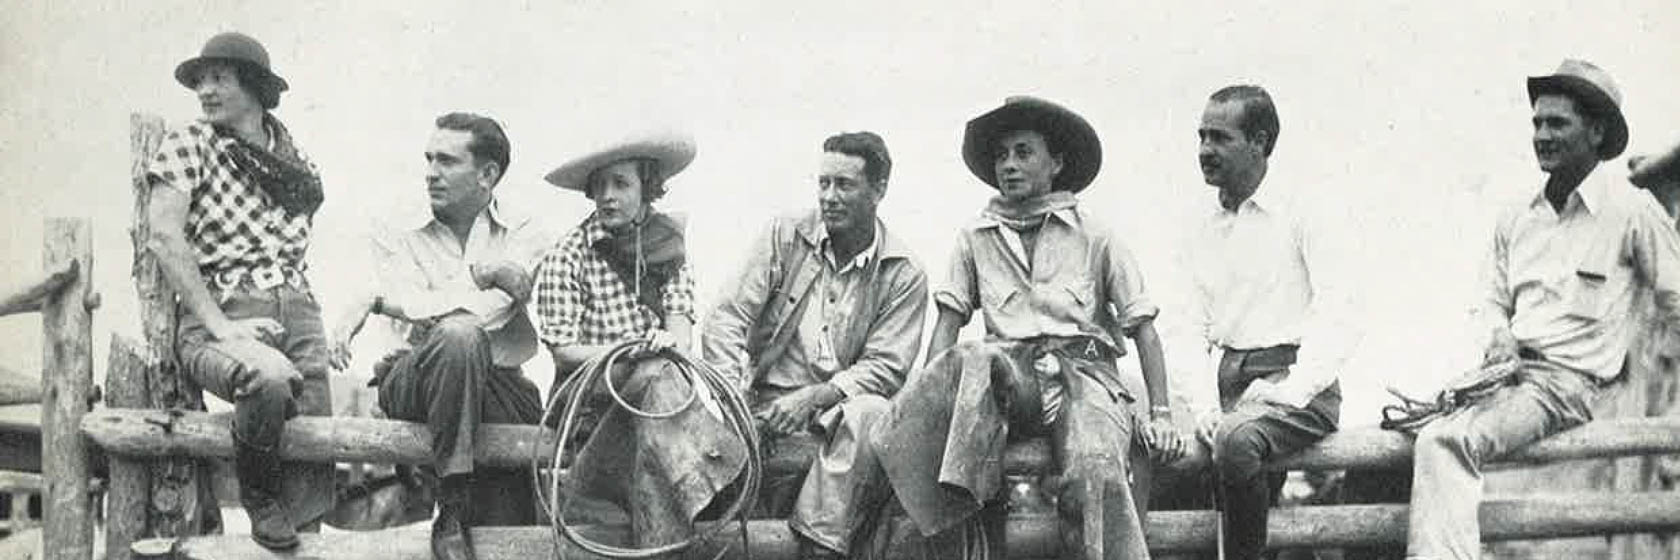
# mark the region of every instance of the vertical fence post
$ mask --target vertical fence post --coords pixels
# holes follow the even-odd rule
[[[60,270],[73,261],[79,263],[82,272],[63,289],[47,298],[42,308],[44,333],[43,464],[47,487],[44,517],[43,551],[47,560],[90,560],[93,552],[93,497],[90,492],[90,447],[81,435],[80,422],[87,409],[92,380],[90,289],[90,277],[93,267],[88,219],[55,219],[47,219],[45,231],[45,269]]]
[[[164,278],[156,259],[146,245],[151,233],[149,218],[150,187],[145,172],[146,161],[152,156],[166,132],[162,117],[138,113],[131,115],[131,180],[134,202],[130,234],[134,258],[131,271],[138,299],[141,324],[145,339],[144,356],[146,365],[144,379],[145,407],[164,409],[205,410],[200,388],[181,377],[174,359],[175,331],[175,295]],[[148,462],[147,490],[140,498],[147,504],[145,524],[120,529],[139,533],[121,535],[128,538],[194,536],[220,527],[219,511],[211,491],[211,461],[186,458],[168,458]],[[128,505],[129,497],[113,497],[121,505]]]
[[[126,560],[130,558],[129,546],[134,541],[145,538],[148,527],[148,512],[147,503],[150,493],[148,467],[145,461],[112,454],[109,458],[109,491],[107,495],[106,540],[106,560]],[[149,366],[145,347],[136,342],[121,336],[113,336],[108,357],[105,400],[106,406],[126,408],[146,408],[151,405],[147,397],[146,372]]]

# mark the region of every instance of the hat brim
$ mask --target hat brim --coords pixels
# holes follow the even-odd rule
[[[665,179],[669,179],[684,170],[693,160],[696,154],[695,143],[685,135],[667,134],[620,142],[601,150],[571,160],[545,175],[545,181],[561,188],[586,193],[589,175],[599,168],[621,161],[640,158],[652,159],[657,162]]]
[[[1628,142],[1629,132],[1628,125],[1617,103],[1607,93],[1591,82],[1579,77],[1567,75],[1551,75],[1528,78],[1527,83],[1528,94],[1532,105],[1541,95],[1552,94],[1564,95],[1589,106],[1591,111],[1607,118],[1605,136],[1599,151],[1600,160],[1611,160],[1624,152]]]
[[[268,69],[247,60],[228,57],[212,57],[200,56],[181,62],[174,71],[174,78],[184,87],[191,88],[195,87],[194,80],[200,69],[205,65],[213,62],[226,63],[242,66],[253,70],[260,76],[269,81],[277,93],[286,91],[290,88],[288,82]]]
[[[1101,167],[1102,153],[1100,141],[1094,128],[1081,116],[1052,102],[1034,98],[1011,99],[1004,105],[969,121],[965,130],[962,152],[965,163],[971,172],[984,183],[997,188],[992,144],[1004,133],[1021,130],[1036,130],[1062,151],[1063,167],[1054,181],[1053,188],[1078,193],[1092,183]]]
[[[1680,143],[1676,143],[1664,151],[1644,158],[1637,157],[1630,159],[1631,171],[1629,177],[1630,182],[1643,189],[1672,188],[1680,185]]]

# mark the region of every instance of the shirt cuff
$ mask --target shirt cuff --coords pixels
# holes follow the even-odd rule
[[[973,310],[972,306],[965,302],[955,294],[948,291],[939,291],[934,296],[935,303],[939,306],[957,313],[966,318],[970,316]]]

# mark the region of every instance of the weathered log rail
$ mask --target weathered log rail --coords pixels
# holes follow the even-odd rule
[[[133,457],[232,457],[233,444],[229,430],[231,415],[197,412],[108,408],[92,411],[82,419],[82,433],[112,454]],[[287,423],[280,452],[288,459],[303,461],[419,464],[429,460],[431,437],[423,424],[378,419],[297,417]],[[1680,417],[1606,419],[1592,422],[1518,450],[1499,460],[1505,464],[1526,464],[1621,456],[1680,453]],[[1373,427],[1336,432],[1315,446],[1269,466],[1279,470],[1328,470],[1394,467],[1410,463],[1412,438]],[[497,466],[527,466],[534,456],[551,457],[553,449],[538,449],[535,442],[546,441],[535,426],[488,424],[480,428],[475,454],[483,464]],[[1038,440],[1010,447],[1005,458],[1006,473],[1034,472],[1049,464],[1049,449]],[[798,470],[800,453],[789,453],[792,459],[774,458],[765,466],[772,471]]]
[[[1680,527],[1680,493],[1647,493],[1627,494],[1583,493],[1490,498],[1482,504],[1480,514],[1485,539],[1491,541],[1663,530]],[[1324,547],[1404,543],[1407,505],[1377,505],[1309,506],[1278,509],[1269,521],[1270,541],[1279,547]],[[423,527],[382,532],[302,535],[303,544],[294,554],[299,557],[352,558],[371,560],[422,560],[431,558]],[[1152,550],[1160,552],[1204,550],[1212,547],[1215,523],[1211,511],[1151,512],[1145,534]],[[556,558],[551,530],[542,527],[474,528],[474,544],[481,558]],[[1061,556],[1061,541],[1056,519],[1049,514],[1011,516],[1006,531],[1006,551],[1009,558],[1048,558]],[[179,558],[198,560],[239,560],[274,557],[243,535],[227,535],[185,539],[170,543],[147,543],[151,548],[174,549]],[[779,520],[756,520],[748,523],[752,558],[794,558],[794,543],[785,522]],[[907,520],[901,519],[894,528],[888,558],[912,558],[923,543]],[[742,558],[736,531],[726,531],[719,545],[733,548],[724,558]],[[596,558],[563,542],[559,551],[566,558]],[[612,535],[610,529],[595,534]]]

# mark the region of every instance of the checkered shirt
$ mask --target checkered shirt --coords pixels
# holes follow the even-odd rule
[[[664,327],[664,319],[647,306],[638,302],[630,286],[619,278],[607,262],[591,248],[592,244],[608,235],[598,220],[592,215],[567,235],[554,250],[544,257],[538,268],[535,301],[543,341],[552,348],[574,345],[606,345],[646,336],[652,330]],[[663,299],[668,317],[684,317],[694,321],[694,287],[691,268],[686,262],[664,287]]]
[[[291,215],[268,196],[248,174],[242,172],[230,161],[226,150],[237,140],[215,133],[207,122],[195,122],[169,131],[145,168],[151,185],[168,187],[188,195],[191,199],[185,226],[186,239],[195,252],[199,270],[209,285],[223,291],[247,281],[261,290],[287,283],[301,286],[311,228],[311,215]]]

